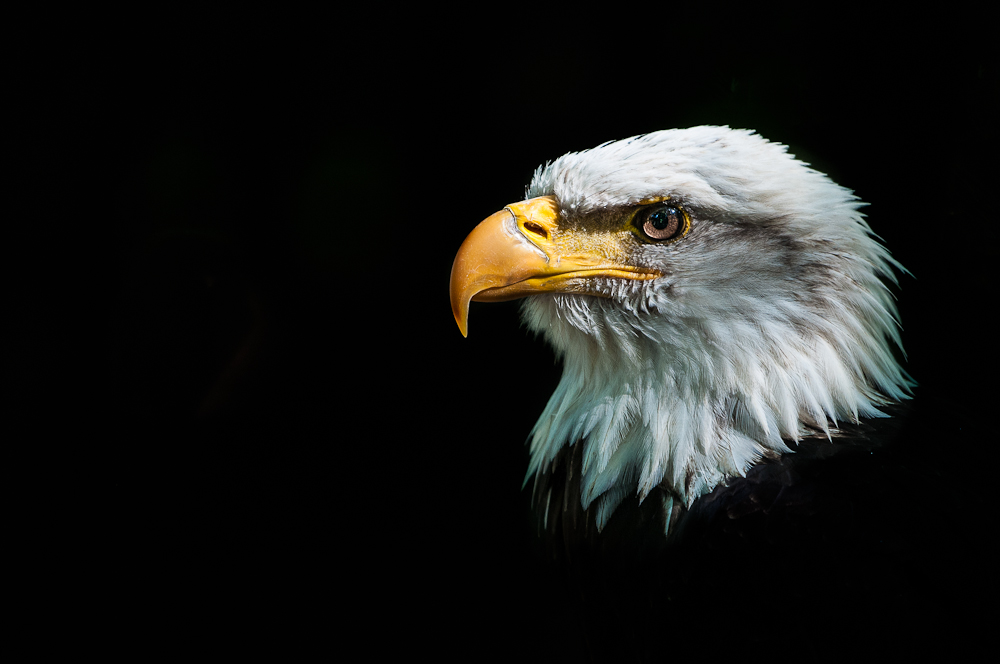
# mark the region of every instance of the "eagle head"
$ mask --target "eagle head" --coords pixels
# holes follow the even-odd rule
[[[751,131],[705,126],[656,132],[565,155],[537,169],[523,201],[508,206],[476,226],[460,248],[451,273],[451,302],[459,328],[466,335],[469,302],[524,298],[522,314],[527,326],[547,339],[563,363],[563,377],[530,435],[530,462],[525,481],[547,471],[565,448],[580,445],[580,500],[583,510],[594,508],[599,530],[629,495],[641,503],[655,487],[684,506],[746,471],[758,460],[790,452],[789,444],[810,436],[835,436],[838,422],[881,416],[878,406],[907,397],[912,383],[893,355],[892,345],[901,346],[894,301],[885,281],[896,282],[893,269],[904,270],[873,235],[852,192]]]

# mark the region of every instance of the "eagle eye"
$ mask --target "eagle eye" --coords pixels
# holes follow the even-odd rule
[[[635,218],[635,225],[646,238],[655,241],[675,240],[686,234],[689,228],[689,220],[686,213],[679,207],[672,205],[658,205],[642,210]]]

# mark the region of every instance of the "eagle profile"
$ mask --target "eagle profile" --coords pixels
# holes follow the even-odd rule
[[[531,433],[528,479],[534,479],[539,516],[547,522],[555,504],[550,476],[566,458],[577,459],[571,498],[601,531],[623,501],[645,502],[655,495],[667,533],[680,512],[717,487],[746,474],[761,458],[779,458],[805,437],[832,439],[843,424],[883,415],[881,407],[908,397],[913,383],[894,356],[893,346],[901,347],[895,304],[887,285],[902,268],[873,235],[852,192],[751,131],[705,126],[656,132],[565,155],[537,169],[524,199],[479,223],[460,248],[451,273],[451,302],[459,328],[466,335],[469,302],[525,298],[522,310],[527,327],[547,338],[563,365],[562,379]]]

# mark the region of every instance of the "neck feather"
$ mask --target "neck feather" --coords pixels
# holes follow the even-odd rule
[[[800,320],[778,315],[758,317],[756,321],[704,320],[692,329],[691,321],[657,315],[637,316],[610,299],[585,296],[558,295],[528,298],[523,311],[528,327],[545,335],[563,361],[563,377],[531,433],[529,477],[546,471],[564,445],[583,445],[581,503],[585,510],[596,502],[599,529],[623,499],[636,494],[640,504],[655,486],[667,490],[688,505],[720,484],[745,473],[759,458],[789,452],[789,441],[837,435],[837,422],[882,416],[877,406],[906,397],[911,382],[892,356],[888,341],[895,331],[891,310],[880,305],[861,318],[845,309],[850,321],[831,316]]]

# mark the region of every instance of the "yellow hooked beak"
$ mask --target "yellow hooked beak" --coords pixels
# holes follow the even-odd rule
[[[599,295],[587,283],[595,277],[611,277],[635,280],[650,280],[661,275],[658,271],[625,264],[626,255],[620,244],[607,235],[596,234],[588,236],[570,231],[560,232],[558,225],[558,207],[553,196],[544,196],[510,205],[481,222],[469,235],[460,247],[451,271],[450,292],[453,313],[463,336],[467,336],[467,321],[470,301],[503,301],[541,293],[568,292]]]

